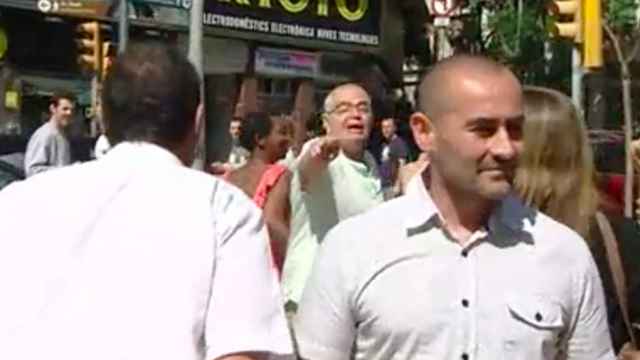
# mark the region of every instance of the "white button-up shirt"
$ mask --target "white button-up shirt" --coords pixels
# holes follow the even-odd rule
[[[524,206],[515,198],[507,198],[493,214],[486,229],[476,232],[464,248],[447,235],[436,207],[425,188],[421,176],[417,176],[407,195],[382,205],[362,215],[343,222],[331,231],[322,245],[300,305],[295,328],[302,357],[311,360],[349,359],[353,351],[356,359],[418,359],[422,360],[465,359],[495,360],[614,359],[607,327],[605,306],[599,276],[586,244],[577,234],[546,216]]]
[[[98,359],[209,360],[233,353],[252,351],[288,354],[292,349],[276,274],[271,270],[266,235],[259,210],[239,190],[206,174],[184,167],[173,154],[155,145],[140,143],[124,143],[114,148],[101,160],[49,172],[10,186],[0,194],[0,359],[44,359],[77,360]]]

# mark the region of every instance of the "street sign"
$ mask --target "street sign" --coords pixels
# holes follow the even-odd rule
[[[454,12],[458,9],[460,1],[458,0],[426,0],[428,8],[430,14],[436,17],[447,17],[452,16]]]
[[[439,27],[447,27],[449,26],[451,22],[451,18],[449,17],[440,17],[440,16],[434,18],[434,23],[433,21],[434,26]]]
[[[37,8],[44,13],[49,13],[53,15],[63,15],[83,17],[88,16],[105,16],[108,12],[110,6],[110,2],[106,0],[37,0]]]
[[[192,4],[193,0],[132,0],[132,2],[137,3],[141,3],[151,5],[161,6],[168,7],[186,9],[190,9]]]

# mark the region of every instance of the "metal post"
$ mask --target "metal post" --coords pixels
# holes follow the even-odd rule
[[[118,35],[119,33],[118,46],[118,53],[123,53],[126,49],[129,36],[128,30],[129,26],[128,21],[129,21],[128,16],[128,4],[127,0],[120,0],[119,9],[119,28]]]
[[[579,112],[582,116],[584,114],[583,105],[583,72],[581,66],[581,53],[575,46],[572,51],[572,97],[573,101]]]
[[[627,64],[623,64],[623,76],[622,80],[623,92],[624,121],[625,137],[625,177],[624,200],[624,213],[627,218],[633,218],[633,213],[634,199],[633,194],[634,184],[634,177],[633,156],[631,147],[632,143],[633,121],[631,91],[631,78],[629,69]]]
[[[193,0],[191,7],[190,14],[189,40],[188,57],[196,69],[201,79],[201,85],[200,90],[202,102],[204,105],[204,87],[203,64],[203,22],[204,0]],[[206,136],[205,121],[203,121],[199,139],[195,151],[195,159],[192,168],[203,170],[207,162],[206,155]]]
[[[103,133],[103,125],[98,123],[101,114],[98,114],[97,110],[99,107],[100,97],[101,93],[99,75],[95,73],[91,80],[91,87],[90,91],[91,97],[91,125],[90,134],[92,137],[96,137]]]
[[[189,59],[195,67],[198,73],[202,78],[203,74],[203,22],[204,0],[193,0],[190,12],[189,42],[188,55]]]

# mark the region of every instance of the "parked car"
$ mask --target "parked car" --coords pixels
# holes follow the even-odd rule
[[[12,182],[25,179],[25,175],[23,167],[24,154],[20,153],[14,153],[12,154],[4,155],[0,156],[0,190],[1,190]]]

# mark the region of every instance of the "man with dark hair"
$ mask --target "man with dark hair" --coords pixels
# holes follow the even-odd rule
[[[398,178],[399,169],[406,164],[409,156],[409,150],[407,145],[403,139],[397,135],[396,121],[394,117],[386,117],[381,120],[380,124],[382,139],[382,146],[380,158],[380,173],[385,199],[386,200],[396,197],[399,193],[399,188],[396,183]]]
[[[232,142],[232,146],[229,155],[228,160],[228,164],[233,168],[237,168],[241,166],[246,162],[250,155],[250,151],[244,147],[240,143],[240,137],[242,133],[243,129],[243,122],[242,118],[238,117],[234,117],[230,122],[229,129],[229,133],[231,137]]]
[[[102,159],[48,173],[8,187],[0,193],[0,224],[3,234],[0,244],[0,286],[3,290],[0,313],[0,359],[56,359],[253,360],[290,354],[292,350],[276,273],[271,269],[267,235],[259,210],[241,191],[207,174],[190,169],[203,115],[198,76],[194,68],[178,50],[158,45],[133,45],[116,60],[104,84],[102,102],[107,136],[114,146]]]
[[[71,164],[71,152],[70,145],[65,132],[71,123],[75,107],[75,97],[72,93],[64,91],[59,91],[54,94],[51,99],[49,108],[51,115],[49,120],[37,129],[30,139],[27,146],[24,163],[25,171],[27,177],[46,171],[53,168],[65,166]]]
[[[327,236],[319,250],[297,314],[295,329],[301,356],[308,360],[369,359],[441,359],[484,360],[507,359],[547,360],[560,359],[613,360],[601,283],[593,260],[583,239],[567,227],[526,206],[512,194],[512,183],[522,142],[523,106],[521,85],[510,70],[486,58],[458,55],[437,64],[421,83],[421,109],[410,118],[413,134],[420,148],[428,154],[430,166],[410,183],[407,194],[339,224]]]

